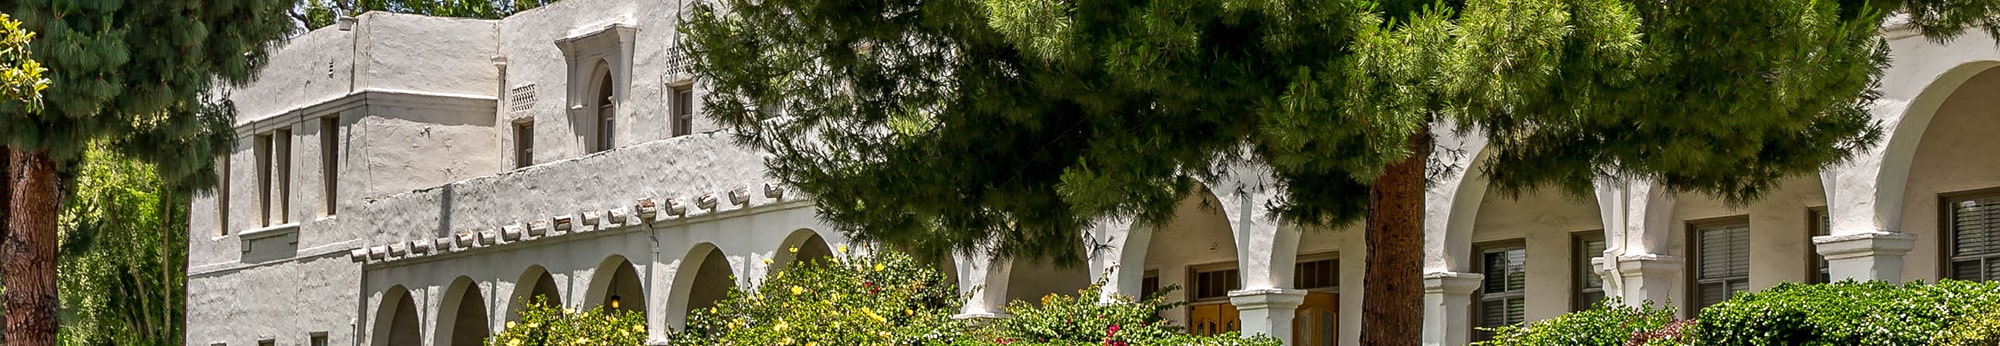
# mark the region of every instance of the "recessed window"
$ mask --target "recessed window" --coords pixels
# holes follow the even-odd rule
[[[683,136],[692,134],[693,107],[694,95],[692,85],[683,85],[673,87],[673,105],[671,110],[673,115],[672,136]]]
[[[597,89],[598,93],[596,98],[597,140],[595,151],[604,151],[613,148],[615,144],[614,138],[616,117],[614,86],[611,76],[607,69],[600,73],[601,83]]]
[[[229,218],[231,191],[231,174],[230,155],[225,153],[218,157],[216,166],[218,170],[219,182],[218,190],[215,196],[216,204],[217,236],[225,236],[229,234]]]
[[[534,165],[534,122],[522,122],[514,124],[514,159],[516,169]]]
[[[1484,276],[1475,308],[1476,325],[1481,328],[1496,328],[1520,323],[1524,321],[1525,301],[1524,297],[1526,277],[1525,264],[1525,247],[1517,246],[1489,247],[1480,251],[1480,271]],[[1482,329],[1474,329],[1475,340],[1485,340],[1491,338],[1491,333]]]
[[[1160,288],[1160,280],[1157,271],[1147,271],[1144,276],[1141,282],[1140,293],[1139,299],[1149,299],[1159,292]]]
[[[1572,259],[1576,290],[1574,295],[1573,310],[1578,312],[1589,308],[1605,298],[1603,277],[1599,276],[1592,263],[1593,258],[1602,255],[1606,247],[1602,231],[1594,231],[1589,234],[1580,235],[1574,238],[1574,255]]]
[[[1747,222],[1696,227],[1693,234],[1694,264],[1694,301],[1696,310],[1727,300],[1736,293],[1748,290],[1749,262],[1749,228]]]
[[[281,129],[256,137],[257,173],[260,217],[258,222],[260,226],[289,223],[290,152],[291,148],[289,142],[291,133],[289,129]]]
[[[1194,275],[1194,301],[1227,300],[1228,292],[1240,289],[1240,278],[1239,271],[1234,268],[1205,271],[1197,271]]]
[[[309,346],[327,346],[329,345],[327,333],[323,332],[317,332],[311,334],[309,338]]]
[[[1827,283],[1832,282],[1829,269],[1830,264],[1825,257],[1816,251],[1817,245],[1810,240],[1815,236],[1830,236],[1830,215],[1824,207],[1809,209],[1808,214],[1808,221],[1809,235],[1807,239],[1809,262],[1814,268],[1815,274],[1810,279],[1814,283]]]
[[[1296,264],[1294,278],[1294,288],[1303,290],[1324,289],[1335,288],[1338,283],[1336,261],[1331,259],[1306,261]]]
[[[1979,197],[1949,200],[1947,205],[1950,209],[1947,221],[1949,225],[1948,272],[1951,279],[1979,281],[2000,281],[2000,194]]]
[[[324,188],[324,197],[323,214],[329,216],[336,215],[339,180],[339,140],[340,130],[338,114],[321,118],[320,123],[320,133],[322,160],[322,173]]]
[[[267,339],[263,340],[259,340],[258,343],[259,346],[274,346],[276,345],[275,340],[270,339]]]

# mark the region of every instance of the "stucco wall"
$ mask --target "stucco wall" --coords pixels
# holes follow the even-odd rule
[[[1904,272],[1905,279],[1933,281],[1942,276],[1942,268],[1940,248],[1945,239],[1941,223],[1940,195],[2000,187],[2000,160],[1995,160],[1991,154],[2000,151],[2000,143],[1989,140],[1993,133],[2000,133],[2000,97],[2000,70],[1988,70],[1978,74],[1964,84],[1941,106],[1918,146],[1904,195],[1904,204],[1901,231],[1919,236],[1915,249],[1907,254]]]

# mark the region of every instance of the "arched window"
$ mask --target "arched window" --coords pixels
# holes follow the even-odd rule
[[[597,89],[597,97],[593,99],[597,104],[596,124],[597,124],[595,151],[602,151],[611,149],[614,145],[615,121],[616,116],[613,78],[607,69],[600,67],[598,77],[602,82]]]

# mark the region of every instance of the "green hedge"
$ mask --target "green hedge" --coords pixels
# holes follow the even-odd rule
[[[1694,320],[1674,321],[1672,309],[1608,305],[1525,325],[1495,329],[1496,338],[1482,345],[1933,345],[2000,346],[2000,284],[1947,280],[1932,284],[1914,283],[1899,285],[1882,282],[1845,282],[1833,284],[1807,284],[1785,283],[1762,291],[1742,293],[1699,312]]]

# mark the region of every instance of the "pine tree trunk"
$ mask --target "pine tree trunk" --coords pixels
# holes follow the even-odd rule
[[[57,327],[55,316],[57,301],[55,275],[56,217],[59,205],[55,161],[44,151],[14,150],[9,157],[9,183],[13,185],[10,209],[9,231],[0,242],[0,258],[4,259],[6,330],[9,345],[30,346],[55,346]]]
[[[1388,166],[1385,172],[1372,183],[1369,194],[1369,209],[1366,221],[1367,256],[1365,273],[1361,343],[1365,345],[1416,345],[1420,343],[1423,319],[1422,299],[1423,219],[1426,165],[1432,146],[1429,128],[1424,128],[1408,141],[1413,153],[1409,158]]]

